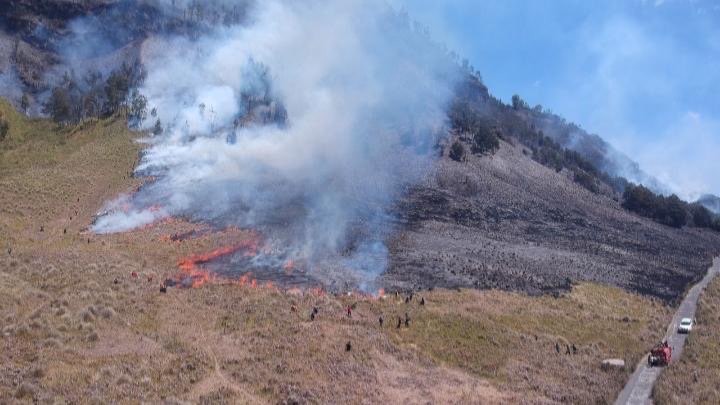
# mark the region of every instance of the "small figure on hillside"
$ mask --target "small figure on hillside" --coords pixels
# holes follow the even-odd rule
[[[12,248],[10,247],[8,247],[7,251],[9,256],[10,255],[12,254]]]
[[[564,354],[569,355],[571,354],[570,348],[567,344],[566,346],[566,353]]]
[[[382,316],[380,316],[379,319],[379,325],[382,329],[384,321]]]
[[[425,305],[425,301],[424,297],[421,297],[420,305],[423,306]]]
[[[349,340],[346,344],[346,350],[347,352],[351,351],[352,347],[351,343]]]
[[[555,346],[556,351],[559,355],[560,351],[560,347],[558,343],[556,341]]]
[[[67,228],[64,228],[63,230],[63,234],[67,234]]]
[[[347,315],[350,319],[352,316],[352,308],[353,307],[349,306],[347,308]]]
[[[572,353],[573,355],[577,354],[577,348],[573,342],[572,347]]]
[[[409,327],[410,322],[410,318],[407,312],[405,314],[405,326],[408,327]]]
[[[395,328],[400,329],[402,325],[402,321],[401,317],[398,317],[397,327]]]
[[[87,238],[87,244],[90,244],[90,238]]]

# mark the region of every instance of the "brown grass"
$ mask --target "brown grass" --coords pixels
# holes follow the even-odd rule
[[[82,232],[105,201],[140,184],[129,176],[140,148],[120,121],[106,120],[75,128],[59,129],[44,120],[26,120],[0,101],[0,110],[11,123],[10,136],[0,148],[0,400],[91,402],[157,402],[174,399],[208,403],[308,402],[313,403],[406,403],[609,402],[620,389],[627,372],[603,372],[598,365],[603,358],[620,357],[633,364],[658,337],[669,317],[669,309],[654,301],[610,287],[584,283],[562,298],[534,297],[498,291],[440,290],[422,293],[428,304],[420,307],[418,294],[409,305],[392,295],[380,300],[322,295],[281,293],[271,289],[216,285],[190,290],[169,289],[168,294],[159,294],[158,281],[176,272],[178,259],[190,253],[203,252],[246,235],[241,231],[216,232],[173,244],[160,236],[187,231],[196,226],[179,220],[124,234],[100,236]],[[577,345],[578,355],[555,354],[555,343]],[[410,327],[394,328],[398,318],[406,313],[411,317]],[[345,317],[344,307],[356,303],[352,319]],[[309,321],[311,308],[319,307],[317,320]],[[377,323],[380,315],[386,320],[382,330]],[[349,340],[353,350],[344,350]]]
[[[697,324],[689,335],[681,360],[667,368],[659,378],[653,393],[654,401],[658,404],[720,404],[720,352],[718,344],[720,340],[720,278],[715,278],[701,295],[696,316]]]

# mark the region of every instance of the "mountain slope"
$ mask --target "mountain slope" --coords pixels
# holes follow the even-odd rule
[[[535,293],[563,290],[580,280],[606,283],[671,301],[678,298],[688,284],[704,274],[712,259],[720,250],[720,233],[690,228],[674,229],[635,215],[621,208],[618,194],[610,190],[592,192],[575,181],[576,175],[565,167],[560,170],[540,165],[533,157],[533,151],[521,143],[522,135],[533,128],[524,118],[524,113],[499,103],[489,96],[484,86],[471,82],[459,95],[492,120],[503,139],[499,151],[493,156],[470,155],[461,163],[449,158],[448,145],[457,139],[469,150],[470,141],[455,133],[447,143],[437,171],[405,198],[397,209],[403,229],[392,244],[392,267],[385,279],[392,285],[408,288],[437,285],[511,289]]]

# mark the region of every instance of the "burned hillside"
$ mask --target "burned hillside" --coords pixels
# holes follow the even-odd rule
[[[517,95],[509,106],[493,96],[473,69],[431,39],[425,28],[412,24],[402,12],[368,16],[366,7],[337,11],[353,23],[358,15],[373,23],[335,37],[323,31],[336,22],[323,20],[307,10],[269,10],[265,21],[287,21],[289,26],[319,26],[318,32],[300,29],[298,34],[327,47],[326,57],[307,59],[296,37],[275,38],[247,22],[251,2],[141,1],[11,1],[0,6],[0,52],[6,57],[0,78],[12,84],[9,98],[25,113],[47,115],[66,128],[100,117],[117,117],[152,136],[133,174],[147,179],[145,186],[109,200],[89,228],[98,233],[131,231],[159,220],[180,218],[220,228],[241,227],[263,232],[273,254],[251,262],[240,252],[206,265],[215,273],[241,277],[251,267],[285,280],[284,263],[297,262],[320,273],[306,277],[331,289],[360,288],[370,293],[380,288],[410,290],[437,287],[497,288],[532,293],[557,293],[582,280],[606,283],[672,301],[705,270],[720,245],[716,218],[697,206],[652,194],[653,210],[641,210],[628,203],[629,180],[642,181],[657,193],[662,187],[603,140],[539,106],[531,107]],[[311,76],[296,68],[299,59],[317,68]]]
[[[558,145],[550,150],[558,159],[548,160],[536,155],[544,150],[532,147],[539,130],[526,120],[525,113],[495,100],[478,80],[471,78],[457,96],[487,121],[501,142],[497,153],[472,154],[472,138],[463,133],[453,133],[442,149],[443,155],[435,172],[421,185],[412,189],[396,208],[402,229],[391,242],[391,267],[383,279],[392,288],[470,287],[517,290],[534,294],[566,291],[574,282],[591,281],[609,284],[672,301],[680,297],[687,285],[701,277],[720,250],[720,233],[707,228],[689,227],[678,229],[636,215],[623,208],[623,196],[613,185],[612,179],[583,157],[568,152]],[[452,158],[453,146],[459,144],[465,151],[463,160]],[[578,173],[586,174],[593,187],[578,181]]]

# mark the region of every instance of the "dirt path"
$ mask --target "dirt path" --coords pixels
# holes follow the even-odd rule
[[[683,317],[694,318],[699,297],[701,293],[713,278],[720,273],[720,257],[714,260],[713,265],[702,280],[692,287],[679,306],[665,334],[665,338],[673,349],[672,363],[681,357],[687,335],[677,333],[678,324]],[[634,405],[652,404],[651,396],[653,387],[663,368],[659,367],[649,367],[643,357],[614,404],[619,405],[629,404]]]

